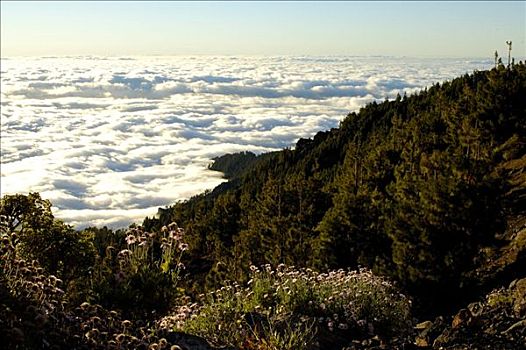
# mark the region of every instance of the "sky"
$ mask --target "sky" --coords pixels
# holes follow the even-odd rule
[[[52,2],[21,2],[1,1],[1,56],[84,55],[118,56],[129,55],[384,55],[426,57],[493,57],[495,49],[505,57],[507,40],[513,40],[513,56],[526,57],[526,1],[415,2],[253,2],[124,2],[68,2],[64,1]]]

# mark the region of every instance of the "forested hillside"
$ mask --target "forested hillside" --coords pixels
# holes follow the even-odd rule
[[[250,264],[285,264],[320,269],[365,266],[380,274],[391,276],[414,294],[437,306],[437,302],[462,301],[458,294],[478,283],[469,279],[481,249],[499,244],[496,237],[503,233],[509,216],[523,204],[524,188],[514,191],[505,165],[524,156],[526,128],[526,70],[523,63],[507,69],[502,65],[490,71],[475,72],[442,84],[437,84],[413,96],[368,105],[344,119],[339,128],[318,133],[312,140],[300,139],[294,148],[261,157],[226,185],[163,211],[159,220],[145,219],[145,229],[157,229],[173,220],[186,228],[192,261],[205,278],[208,286],[217,286],[223,279],[246,280]]]
[[[320,132],[311,139],[300,139],[294,148],[257,156],[249,152],[217,158],[210,168],[224,171],[229,181],[208,192],[159,211],[159,215],[123,231],[92,227],[78,231],[52,216],[51,203],[36,193],[3,196],[0,209],[0,336],[10,348],[115,349],[216,349],[212,346],[252,350],[300,350],[440,348],[445,349],[516,349],[526,345],[526,136],[526,64],[522,63],[469,74],[428,88],[412,96],[398,96],[395,100],[369,104],[358,112],[349,114],[336,129]]]

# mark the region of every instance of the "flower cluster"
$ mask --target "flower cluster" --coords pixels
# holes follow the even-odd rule
[[[127,248],[119,251],[116,256],[116,261],[119,269],[115,272],[115,279],[120,283],[124,283],[129,282],[129,279],[138,274],[146,267],[161,269],[163,273],[170,274],[176,280],[179,273],[185,267],[181,262],[182,253],[188,249],[188,245],[182,241],[184,234],[184,230],[173,223],[168,226],[164,226],[160,233],[154,232],[151,233],[145,232],[140,228],[133,228],[128,231],[125,240]],[[105,260],[101,265],[106,266],[113,260],[113,249],[107,249]]]
[[[128,230],[125,235],[123,249],[117,251],[111,247],[107,247],[105,255],[101,262],[96,265],[92,283],[94,292],[94,300],[108,307],[128,309],[138,313],[156,313],[167,310],[172,304],[180,292],[177,286],[184,267],[181,259],[188,246],[184,241],[184,230],[173,223],[164,227],[158,232],[145,232],[141,227],[135,227]]]
[[[0,338],[5,340],[4,347],[16,349],[52,348],[71,349],[76,348],[91,349],[181,349],[178,345],[167,340],[163,329],[149,326],[147,322],[140,319],[124,319],[120,311],[110,310],[98,304],[84,302],[77,306],[72,303],[64,290],[68,287],[58,278],[47,273],[36,260],[28,260],[17,250],[17,233],[8,231],[5,227],[0,226]],[[153,246],[151,235],[143,234],[138,229],[135,242],[130,244],[130,249],[121,250],[114,258],[119,265],[134,264],[137,252],[133,246],[146,242],[143,246]],[[180,229],[177,242],[181,243],[182,233]],[[114,249],[107,249],[106,254],[113,255]]]
[[[219,345],[246,347],[246,341],[252,338],[269,343],[270,339],[304,339],[294,344],[294,349],[305,349],[319,338],[331,338],[329,334],[334,333],[333,337],[364,338],[376,336],[387,338],[395,334],[401,338],[412,330],[412,321],[410,311],[411,302],[407,297],[400,293],[394,285],[386,279],[376,276],[370,270],[347,271],[341,270],[319,273],[310,269],[297,269],[280,264],[274,270],[269,264],[260,267],[250,266],[251,278],[244,287],[234,282],[204,296],[196,303],[180,307],[172,316],[164,319],[163,325],[203,336]],[[276,349],[285,349],[285,345],[275,345]]]

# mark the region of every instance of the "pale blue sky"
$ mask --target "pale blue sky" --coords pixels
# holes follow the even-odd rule
[[[504,2],[303,2],[63,2],[1,2],[1,57],[25,55],[188,55],[204,54],[225,55],[380,55],[443,57],[492,57],[496,49],[504,56],[506,52],[506,40],[513,40],[513,56],[526,57],[526,1]]]

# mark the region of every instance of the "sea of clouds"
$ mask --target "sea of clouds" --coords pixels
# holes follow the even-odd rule
[[[156,213],[157,209],[214,187],[223,181],[221,174],[206,169],[212,158],[227,153],[242,151],[263,152],[290,147],[301,137],[311,137],[318,131],[337,127],[343,117],[370,102],[393,98],[399,93],[412,93],[432,84],[453,78],[462,74],[491,67],[491,60],[463,59],[418,59],[383,57],[162,57],[122,58],[76,57],[7,58],[1,60],[1,194],[37,192],[53,203],[56,216],[79,228],[90,226],[124,227]]]

